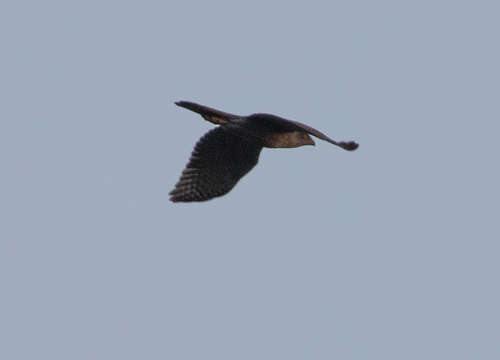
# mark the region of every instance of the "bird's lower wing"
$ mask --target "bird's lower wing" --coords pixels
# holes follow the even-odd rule
[[[189,161],[174,189],[170,193],[170,200],[174,202],[182,202],[205,201],[228,193],[244,175],[248,173],[257,163],[262,146],[239,134],[238,131],[229,126],[219,126],[205,134],[196,144]]]

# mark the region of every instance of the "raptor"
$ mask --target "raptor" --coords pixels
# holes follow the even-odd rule
[[[188,163],[175,187],[170,193],[170,200],[174,202],[189,202],[204,201],[227,194],[237,183],[244,176],[257,164],[260,153],[263,147],[272,148],[293,148],[308,145],[315,145],[311,135],[352,152],[358,148],[358,144],[354,141],[340,142],[334,140],[317,130],[304,124],[286,119],[270,114],[258,113],[247,116],[242,116],[224,112],[188,101],[178,101],[176,105],[198,113],[206,120],[219,125],[202,136],[195,146]]]

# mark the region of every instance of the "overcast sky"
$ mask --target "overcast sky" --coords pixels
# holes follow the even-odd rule
[[[2,1],[0,7],[0,169],[0,359],[215,359],[326,359],[500,359],[499,166],[500,94],[499,3],[492,1],[196,1]],[[214,125],[173,103],[185,99],[241,115],[265,111],[309,124],[337,140],[357,140],[361,147],[351,154],[318,139],[315,147],[263,150],[259,164],[227,196],[204,203],[174,204],[167,199],[198,139]]]

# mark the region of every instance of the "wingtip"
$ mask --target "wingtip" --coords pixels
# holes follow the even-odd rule
[[[348,151],[352,151],[356,150],[359,146],[359,144],[353,141],[349,141],[351,142],[341,142],[339,145],[344,149]]]
[[[191,101],[186,101],[180,100],[182,101],[176,101],[175,104],[176,105],[201,114],[201,113],[205,107],[196,103],[190,102]]]

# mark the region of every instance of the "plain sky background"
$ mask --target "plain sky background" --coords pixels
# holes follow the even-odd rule
[[[496,1],[140,1],[38,1],[2,0],[0,7],[0,184],[0,359],[290,359],[500,359],[499,218],[500,7]],[[174,204],[167,199],[197,141],[212,125],[197,115],[173,105],[176,100],[190,100],[235,113],[269,112],[306,123],[339,140],[357,140],[361,147],[352,154],[317,139],[315,147],[262,151],[259,165],[242,180],[228,196],[204,203]]]

